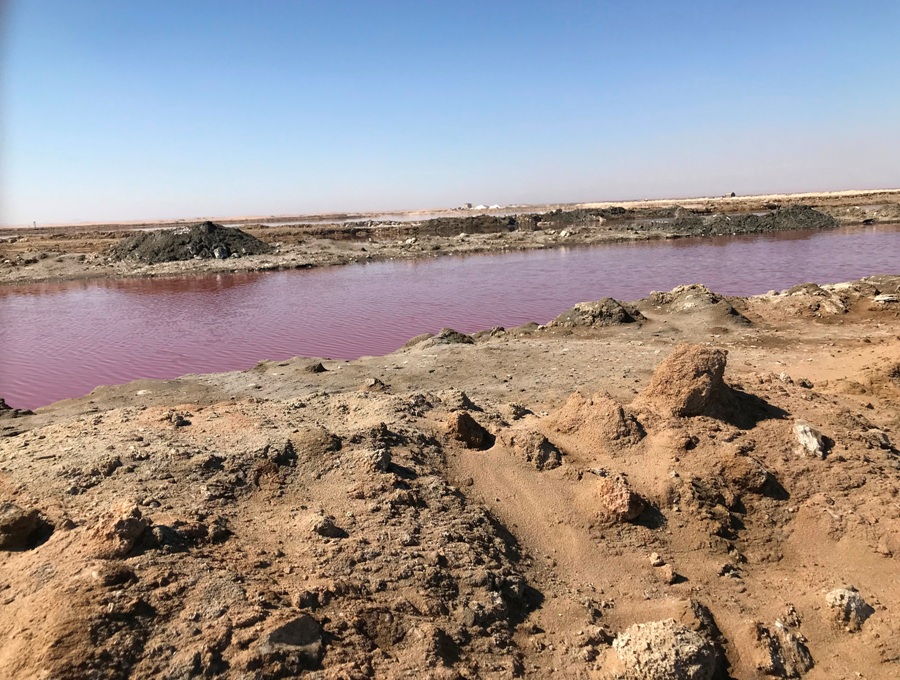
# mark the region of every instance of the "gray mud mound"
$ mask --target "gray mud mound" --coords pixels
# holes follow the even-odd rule
[[[613,298],[608,297],[592,302],[581,302],[557,317],[547,326],[568,328],[579,327],[600,327],[639,322],[646,319],[637,309],[627,307]]]
[[[238,229],[225,227],[208,221],[190,227],[139,233],[125,239],[114,248],[112,253],[114,257],[121,260],[130,259],[150,264],[174,261],[190,260],[196,257],[224,259],[234,256],[242,256],[268,253],[272,249],[268,244]]]
[[[807,206],[792,205],[777,208],[771,212],[760,214],[753,213],[732,215],[718,214],[706,217],[695,215],[678,217],[672,225],[674,232],[685,235],[707,235],[764,233],[780,231],[830,229],[838,226],[837,220],[833,217]]]
[[[680,285],[668,292],[653,292],[645,299],[637,303],[641,305],[646,305],[645,311],[651,309],[673,314],[695,314],[702,313],[710,322],[723,323],[736,323],[742,325],[747,325],[751,322],[738,311],[734,307],[726,297],[712,291],[701,284]]]

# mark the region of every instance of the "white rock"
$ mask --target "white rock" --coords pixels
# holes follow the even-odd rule
[[[806,455],[824,459],[826,446],[822,433],[804,421],[799,420],[794,423],[793,430],[800,446],[801,451]]]

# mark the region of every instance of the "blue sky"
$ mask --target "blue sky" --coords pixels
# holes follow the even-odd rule
[[[5,224],[450,207],[466,202],[511,204],[900,186],[900,1],[733,2],[638,0],[614,2],[327,1],[243,0],[189,1],[7,0],[2,18],[0,221]]]

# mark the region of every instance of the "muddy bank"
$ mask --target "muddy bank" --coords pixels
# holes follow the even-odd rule
[[[501,216],[477,215],[447,217],[398,223],[369,221],[326,225],[314,224],[273,226],[245,224],[241,229],[225,229],[212,223],[129,235],[128,231],[89,231],[20,230],[0,238],[0,284],[96,278],[147,277],[194,273],[285,270],[391,259],[414,259],[456,254],[514,251],[723,234],[735,235],[793,230],[830,229],[840,224],[833,216],[803,205],[776,205],[763,213],[713,212],[711,208],[689,208],[671,205],[627,208],[619,206],[581,208]]]
[[[900,558],[900,340],[900,278],[875,277],[835,286],[801,285],[778,294],[733,299],[693,284],[627,304],[608,299],[580,305],[545,327],[497,328],[470,336],[450,331],[415,339],[396,353],[349,362],[301,358],[260,364],[249,371],[130,383],[26,413],[0,413],[0,578],[2,588],[0,675],[120,678],[400,677],[415,674],[442,677],[632,677],[636,678],[895,677],[900,657],[900,585],[891,577]]]

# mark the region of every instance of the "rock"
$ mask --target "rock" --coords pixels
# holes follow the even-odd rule
[[[628,309],[615,299],[606,297],[594,302],[582,302],[565,312],[549,323],[547,327],[561,327],[565,328],[582,327],[600,327],[645,321],[645,317],[635,309]]]
[[[625,522],[635,520],[648,506],[642,497],[632,490],[623,474],[612,474],[605,470],[592,468],[591,473],[598,477],[595,488],[600,507],[600,515],[613,522]]]
[[[287,439],[283,441],[269,444],[264,448],[264,453],[267,458],[278,466],[292,466],[296,464],[297,458],[297,453],[291,440]],[[218,462],[221,463],[221,458]]]
[[[342,439],[319,425],[311,425],[300,429],[292,435],[292,445],[298,458],[306,459],[318,463],[318,458],[328,453],[342,450]]]
[[[392,456],[389,450],[385,448],[380,448],[367,452],[364,454],[367,460],[373,469],[382,472],[387,472],[389,469],[392,462]]]
[[[363,391],[374,392],[385,392],[387,389],[387,385],[383,381],[376,377],[369,378],[364,384],[363,387]]]
[[[250,664],[251,669],[264,668],[268,677],[284,677],[298,674],[304,670],[312,670],[318,668],[324,654],[323,630],[317,620],[307,614],[303,614],[279,625],[262,636],[258,643],[254,663]]]
[[[610,444],[629,445],[638,443],[645,435],[644,429],[633,415],[626,413],[621,405],[607,395],[597,394],[588,399],[576,392],[571,395],[563,406],[546,420],[548,425],[558,432],[565,434],[577,434],[583,441],[593,444]]]
[[[321,514],[317,514],[310,519],[310,527],[312,532],[326,538],[347,538],[349,534],[335,524],[335,518],[329,515]]]
[[[15,418],[33,414],[32,410],[24,409],[19,409],[11,407],[7,404],[3,398],[0,398],[0,418]]]
[[[755,624],[755,636],[758,647],[758,653],[757,668],[765,674],[782,678],[798,678],[813,667],[814,661],[806,645],[806,640],[800,635],[789,630],[785,624],[780,621],[775,621],[774,631],[758,623]]]
[[[799,420],[794,423],[793,430],[799,444],[800,452],[804,455],[812,456],[820,459],[824,459],[828,448],[827,441],[823,434],[818,430],[802,420]]]
[[[892,450],[893,446],[891,441],[887,434],[881,430],[873,428],[870,428],[864,432],[863,436],[867,444],[872,448],[879,448],[887,450]]]
[[[624,668],[626,680],[711,680],[716,669],[716,650],[711,642],[696,632],[672,619],[633,625],[617,636],[612,645],[615,653]]]
[[[542,434],[535,430],[517,431],[506,435],[504,443],[511,448],[520,456],[532,464],[539,470],[549,470],[560,466],[562,461],[562,454],[558,447],[550,441]]]
[[[39,528],[40,520],[38,511],[34,509],[26,510],[17,505],[10,502],[3,502],[0,506],[0,549],[9,551],[26,549],[32,541],[33,536]]]
[[[759,461],[749,455],[736,455],[724,465],[723,474],[730,484],[739,490],[757,493],[761,491],[772,478],[771,474],[765,469]]]
[[[516,402],[510,402],[506,407],[505,412],[511,420],[518,420],[533,413],[532,411],[523,405]]]
[[[482,409],[471,400],[466,393],[456,389],[442,390],[436,395],[441,403],[450,411],[481,411]]]
[[[814,387],[813,383],[809,380],[805,378],[800,378],[796,383],[802,388],[807,389],[811,389]]]
[[[474,340],[471,336],[461,333],[450,328],[444,328],[436,335],[432,337],[425,342],[426,346],[431,346],[445,344],[474,344]]]
[[[844,624],[852,631],[859,631],[862,625],[875,611],[862,597],[854,587],[850,586],[846,588],[840,588],[830,591],[826,596],[826,601],[831,608],[835,609],[839,621]]]
[[[311,373],[320,373],[328,371],[321,362],[315,361],[306,366],[304,370]]]
[[[675,583],[678,579],[678,575],[675,571],[672,565],[665,564],[655,570],[658,577],[664,584],[671,585]]]
[[[645,406],[672,416],[685,417],[710,414],[720,407],[729,394],[723,378],[727,360],[725,351],[694,344],[681,344],[658,366],[649,384],[635,401],[635,405]]]
[[[109,559],[124,557],[128,555],[150,526],[150,522],[142,516],[141,510],[137,506],[124,502],[113,507],[110,513],[91,530],[90,537],[98,557]]]
[[[492,447],[495,438],[466,411],[458,411],[451,414],[448,420],[447,431],[449,437],[463,444],[466,448],[483,450]]]
[[[649,555],[649,560],[652,567],[660,567],[666,564],[663,559],[658,553],[654,552]]]

